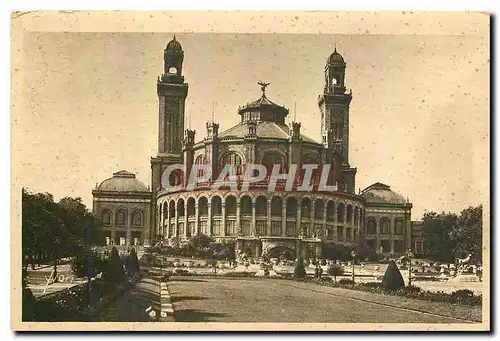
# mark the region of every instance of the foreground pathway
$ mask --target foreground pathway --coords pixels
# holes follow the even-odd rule
[[[391,306],[384,303],[366,299],[374,294],[368,294],[360,299],[355,298],[358,292],[342,289],[323,287],[309,283],[298,283],[290,281],[266,279],[233,279],[193,277],[173,277],[168,284],[173,305],[175,320],[179,322],[271,322],[352,323],[360,322],[381,323],[467,323],[467,321],[439,315],[426,313],[399,306]],[[350,295],[345,294],[350,291]]]

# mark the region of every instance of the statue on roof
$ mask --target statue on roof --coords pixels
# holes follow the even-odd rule
[[[265,93],[266,88],[269,84],[270,86],[270,83],[260,82],[257,83],[260,85],[261,85],[261,90],[263,93],[264,95]]]

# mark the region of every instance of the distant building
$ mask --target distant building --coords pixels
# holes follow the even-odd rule
[[[101,219],[106,239],[106,244],[119,245],[125,245],[148,244],[150,239],[151,191],[144,184],[137,180],[134,174],[126,171],[115,172],[112,177],[103,181],[96,189],[92,191],[93,197],[93,213]]]
[[[415,255],[424,256],[425,256],[424,239],[424,225],[423,221],[412,221],[412,229],[411,227],[412,235],[412,248],[414,251]]]
[[[402,253],[411,247],[411,203],[385,185],[377,182],[356,195],[355,177],[357,170],[349,164],[349,109],[353,91],[346,92],[345,79],[346,63],[336,48],[326,61],[324,90],[318,97],[318,108],[321,114],[321,143],[301,134],[301,122],[289,122],[289,109],[270,101],[266,93],[266,83],[260,83],[262,93],[259,98],[238,108],[240,124],[219,132],[219,123],[207,121],[205,137],[196,142],[194,130],[185,129],[185,105],[189,87],[183,76],[184,51],[175,37],[164,49],[164,73],[157,80],[157,92],[159,100],[159,120],[158,153],[151,160],[152,175],[151,194],[143,185],[137,193],[144,202],[149,194],[151,209],[144,212],[144,219],[150,221],[151,231],[142,236],[144,243],[159,241],[185,242],[193,235],[206,234],[220,241],[235,241],[236,248],[252,257],[285,255],[293,259],[300,254],[304,257],[321,257],[324,245],[366,246],[385,255]],[[221,169],[228,164],[238,167],[238,182],[246,164],[261,164],[270,170],[274,164],[280,165],[281,172],[287,172],[291,164],[303,165],[307,164],[330,165],[329,185],[337,185],[337,190],[326,192],[318,191],[319,172],[313,174],[313,189],[308,192],[298,191],[295,184],[291,191],[285,191],[283,184],[278,184],[275,191],[267,192],[269,177],[245,190],[233,191],[229,188],[210,189]],[[194,164],[209,164],[214,171],[209,180],[191,189],[186,188],[187,176],[182,172],[172,173],[169,179],[170,185],[180,185],[181,189],[164,188],[161,181],[164,170],[172,164],[183,164],[188,171]],[[128,194],[114,193],[114,198],[125,201]],[[297,180],[302,179],[304,173],[299,173]],[[102,214],[102,209],[94,212]]]

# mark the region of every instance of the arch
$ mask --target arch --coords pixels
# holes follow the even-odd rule
[[[208,201],[207,197],[203,196],[199,198],[198,202],[199,216],[207,216],[208,214]]]
[[[119,209],[116,213],[116,219],[115,219],[117,227],[118,226],[125,226],[127,223],[127,218],[128,214],[127,210],[123,209]]]
[[[111,224],[111,211],[107,209],[106,209],[102,211],[101,215],[101,219],[104,226],[110,226]]]
[[[168,218],[168,206],[167,202],[164,202],[162,206],[163,218],[164,220]]]
[[[168,73],[169,74],[177,74],[177,68],[173,66],[171,66],[170,68],[169,66]]]
[[[280,217],[282,216],[282,200],[280,197],[276,196],[274,196],[271,201],[271,216]]]
[[[211,199],[211,206],[212,216],[219,215],[223,214],[222,213],[222,204],[221,197],[219,196],[213,196]]]
[[[189,197],[187,200],[187,213],[188,217],[190,216],[194,216],[195,214],[195,199],[193,197]]]
[[[241,215],[252,215],[252,200],[249,196],[245,195],[246,196],[241,197],[240,201],[240,205]]]
[[[197,156],[194,163],[197,165],[201,165],[206,163],[206,160],[205,155],[201,154]],[[197,169],[197,176],[199,177],[203,177],[204,174],[203,173],[204,170],[201,168],[202,169]]]
[[[182,172],[180,169],[176,169],[172,171],[169,177],[169,182],[170,186],[177,186],[181,184],[182,182]]]
[[[304,218],[310,218],[311,216],[311,201],[309,198],[305,197],[301,199],[301,217]]]
[[[328,201],[327,204],[327,221],[334,221],[335,217],[335,205],[333,201]]]
[[[268,176],[270,176],[272,170],[275,164],[281,165],[280,166],[280,171],[282,171],[285,167],[286,163],[286,159],[285,155],[276,149],[276,150],[267,151],[267,152],[262,155],[260,163],[266,167]]]
[[[175,211],[176,213],[175,206],[175,201],[172,199],[169,203],[169,209],[170,217],[173,218],[175,217]]]
[[[348,204],[350,205],[347,205],[347,216],[346,218],[348,223],[352,223],[353,215],[353,209],[352,205]]]
[[[182,198],[177,201],[177,213],[178,217],[184,217],[184,205],[185,207],[184,198],[183,200]]]
[[[283,245],[278,245],[272,247],[267,250],[270,258],[278,258],[282,260],[294,260],[296,257],[296,253],[294,249],[287,247]]]
[[[404,233],[404,222],[402,218],[397,218],[395,221],[394,234],[397,235],[403,235]]]
[[[143,226],[144,222],[143,221],[143,215],[142,211],[138,210],[136,210],[132,212],[131,221],[132,219],[132,225],[135,226]]]
[[[288,197],[286,201],[286,216],[294,218],[297,217],[297,199],[294,197]]]
[[[340,222],[344,222],[345,208],[345,204],[343,203],[339,203],[337,207],[337,221]]]
[[[386,235],[390,234],[391,221],[390,220],[388,217],[384,217],[380,219],[380,233]]]
[[[366,228],[367,234],[376,234],[377,232],[377,225],[376,221],[373,217],[369,217],[367,220]]]
[[[256,199],[256,215],[259,216],[267,216],[267,199],[263,196],[258,196]]]
[[[325,203],[323,199],[317,199],[315,202],[315,211],[314,218],[317,219],[323,219],[324,211],[325,207]]]
[[[225,210],[226,216],[229,215],[236,215],[236,197],[231,195],[225,198]]]

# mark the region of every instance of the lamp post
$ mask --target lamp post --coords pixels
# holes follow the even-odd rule
[[[408,249],[407,254],[409,261],[408,269],[409,273],[408,278],[408,287],[411,287],[411,270],[412,272],[411,265],[411,258],[413,257],[413,253],[411,249]]]
[[[354,250],[351,252],[352,260],[352,281],[354,284],[355,280],[354,268],[356,253]]]

